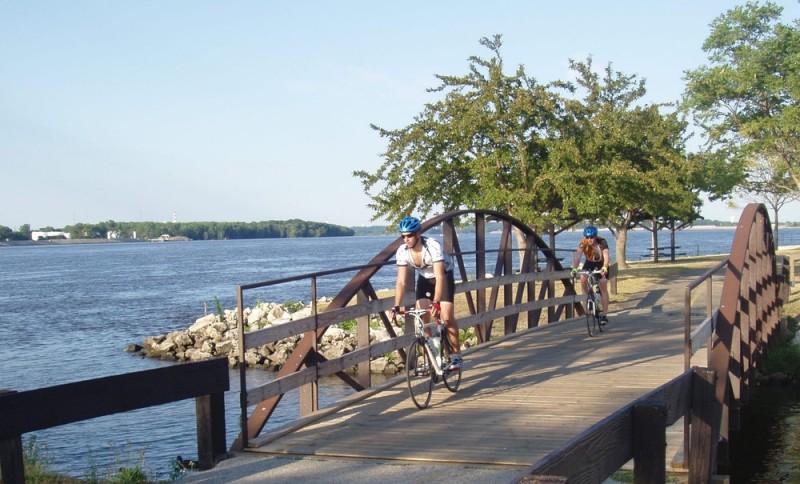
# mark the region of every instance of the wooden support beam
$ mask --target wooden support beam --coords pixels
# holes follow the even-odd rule
[[[667,406],[665,402],[643,402],[635,405],[634,410],[634,442],[633,446],[634,464],[634,482],[665,482],[666,476],[666,465],[665,454],[666,448]]]

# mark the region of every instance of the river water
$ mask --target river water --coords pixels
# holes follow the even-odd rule
[[[389,236],[332,238],[213,241],[0,247],[0,388],[20,391],[160,367],[173,363],[134,356],[123,351],[127,344],[142,341],[145,337],[186,329],[199,317],[214,310],[216,297],[226,309],[235,307],[236,285],[364,264],[395,239]],[[165,479],[175,456],[197,456],[194,401],[185,401],[72,424],[36,432],[36,441],[44,446],[52,469],[80,478],[92,470],[104,475],[106,470],[140,464],[141,457],[152,476]],[[733,229],[678,231],[675,243],[692,256],[729,252]],[[279,302],[309,300],[309,283],[291,283],[257,293],[258,300]],[[229,446],[239,432],[238,373],[231,371],[231,391],[226,394],[227,439]],[[631,231],[628,243],[628,260],[640,260],[650,244],[649,231]],[[289,394],[278,407],[269,425],[277,425],[297,418],[296,395]],[[319,278],[318,295],[335,295],[354,273]],[[322,406],[351,392],[335,378],[321,385]],[[381,268],[372,280],[376,289],[394,287],[394,267]],[[573,248],[581,234],[567,231],[557,237],[558,248]],[[789,244],[800,244],[800,229],[780,229],[781,238]],[[273,374],[258,370],[248,370],[248,385],[268,380]],[[499,235],[489,233],[489,247],[496,247]],[[660,235],[660,245],[665,245],[670,236],[665,232]],[[462,238],[462,251],[471,249]]]
[[[743,407],[741,416],[742,430],[733,434],[731,450],[731,483],[771,484],[784,482],[789,483],[800,483],[800,388],[772,387],[761,387],[756,389],[750,397],[748,404]]]

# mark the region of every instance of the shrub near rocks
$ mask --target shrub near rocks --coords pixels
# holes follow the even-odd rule
[[[237,338],[237,310],[224,310],[221,315],[209,314],[199,318],[186,331],[177,331],[162,335],[147,337],[141,345],[129,345],[126,351],[137,352],[149,357],[174,361],[195,361],[222,356],[227,357],[230,367],[236,367],[240,363]],[[245,332],[250,332],[306,317],[312,314],[311,306],[300,303],[259,303],[254,307],[244,309]],[[245,353],[245,364],[249,367],[277,370],[281,368],[302,336],[296,336],[250,349]],[[333,359],[357,349],[356,333],[333,324],[328,329],[321,339],[319,350],[326,358]],[[403,369],[399,355],[393,354],[371,361],[372,372],[385,373],[396,373]],[[387,332],[376,318],[371,325],[370,341],[384,341],[390,338]],[[395,330],[397,334],[402,334],[404,328],[397,326]],[[349,327],[354,326],[343,322],[342,326]],[[319,302],[330,302],[324,299]]]

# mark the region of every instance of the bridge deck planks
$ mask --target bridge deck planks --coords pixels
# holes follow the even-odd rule
[[[462,383],[459,393],[451,394],[440,384],[435,387],[430,409],[418,410],[410,400],[404,381],[273,441],[269,436],[254,442],[253,452],[325,456],[505,465],[527,467],[611,413],[683,372],[681,309],[659,307],[657,311],[631,311],[612,317],[608,331],[593,339],[588,336],[583,319],[554,324],[516,335],[492,346],[467,354]]]

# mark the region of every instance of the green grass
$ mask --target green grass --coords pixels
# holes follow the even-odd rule
[[[634,483],[634,476],[632,471],[624,470],[618,470],[612,474],[611,478],[614,482],[621,483]],[[665,483],[678,483],[685,482],[678,477],[674,475],[667,475]]]
[[[35,434],[23,442],[23,463],[26,483],[30,484],[63,483],[78,482],[78,480],[59,475],[49,470],[49,466],[52,465],[53,459],[52,455],[47,450],[46,446],[38,441]]]
[[[788,317],[788,326],[787,336],[781,346],[772,349],[767,352],[763,365],[762,373],[769,375],[779,373],[784,374],[795,380],[800,380],[800,345],[798,345],[795,338],[798,328],[798,320],[792,317]]]
[[[282,307],[291,313],[297,312],[305,307],[304,303],[301,301],[286,300],[282,305]]]
[[[219,321],[225,321],[225,317],[223,308],[221,303],[218,297],[214,296],[216,310]]]
[[[100,469],[97,465],[90,461],[82,479],[78,479],[63,475],[49,469],[53,462],[53,456],[47,449],[46,445],[39,442],[34,434],[23,441],[23,460],[26,484],[64,484],[87,483],[132,484],[143,484],[157,482],[148,472],[144,457],[145,449],[133,450],[128,447],[116,449],[114,463],[104,470]],[[177,461],[172,463],[173,470],[170,474],[168,482],[176,480],[181,474]]]

